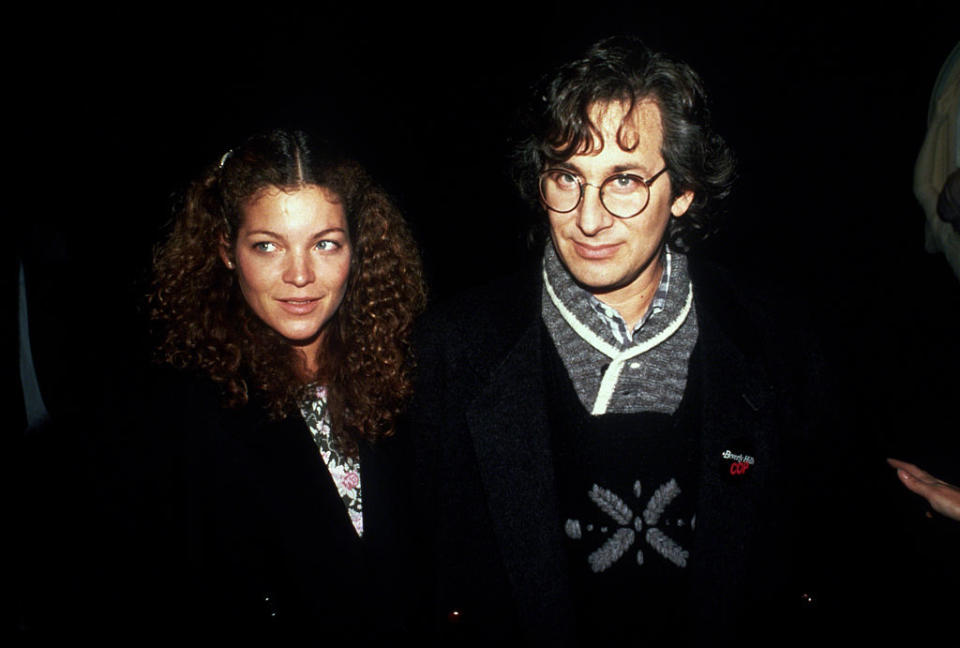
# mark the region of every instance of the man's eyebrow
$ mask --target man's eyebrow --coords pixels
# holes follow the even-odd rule
[[[607,177],[627,172],[633,172],[638,174],[645,178],[652,174],[643,164],[617,164],[605,170],[606,172],[605,177]],[[563,169],[572,171],[581,176],[585,176],[582,170],[574,164],[567,161],[557,161],[550,164],[549,168]]]
[[[632,165],[628,164],[620,164],[615,166],[610,169],[611,174],[616,174],[633,171],[634,172],[639,172],[643,175],[649,173],[645,166],[637,164]]]
[[[567,161],[556,160],[549,163],[547,168],[552,169],[561,169],[573,171],[580,175],[583,175],[580,169],[574,164]]]

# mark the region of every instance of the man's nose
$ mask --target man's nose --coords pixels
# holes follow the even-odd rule
[[[300,252],[290,254],[283,278],[285,282],[301,287],[313,282],[315,277],[311,261],[308,255]]]
[[[587,236],[593,236],[610,227],[613,223],[614,217],[603,205],[600,199],[600,189],[590,184],[585,184],[583,197],[578,210],[577,219],[578,228]]]

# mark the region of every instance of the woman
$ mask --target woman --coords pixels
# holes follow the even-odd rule
[[[188,621],[216,633],[299,632],[364,640],[396,631],[402,624],[401,606],[390,601],[390,586],[402,583],[403,514],[397,440],[387,439],[410,391],[408,333],[425,300],[417,250],[401,215],[356,164],[326,161],[302,133],[275,131],[252,138],[227,153],[190,187],[169,240],[155,256],[151,315],[161,329],[160,361],[178,371],[159,388],[167,405],[151,415],[150,427],[160,434],[179,428],[184,461],[173,469],[184,478],[182,490],[167,500],[183,503],[186,523],[163,535],[184,550],[190,588],[184,608]]]

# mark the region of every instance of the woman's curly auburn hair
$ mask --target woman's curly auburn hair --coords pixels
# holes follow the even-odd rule
[[[278,130],[254,137],[228,153],[188,188],[169,240],[155,252],[150,313],[159,330],[158,361],[178,368],[199,370],[223,387],[225,407],[243,407],[254,389],[275,419],[294,413],[316,383],[326,386],[333,431],[342,450],[355,455],[358,442],[392,434],[394,421],[411,392],[411,359],[409,337],[414,319],[426,303],[418,250],[399,211],[356,163],[321,159],[304,133]],[[305,376],[305,358],[252,311],[240,291],[234,272],[220,260],[221,245],[234,247],[245,205],[268,186],[288,191],[309,185],[319,186],[331,192],[344,206],[352,251],[347,288],[342,304],[327,324],[318,357],[319,370],[316,376]]]

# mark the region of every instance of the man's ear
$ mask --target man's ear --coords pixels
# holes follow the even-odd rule
[[[674,217],[680,217],[685,214],[691,204],[694,197],[694,193],[692,190],[688,190],[676,198],[674,200],[671,206],[671,212]]]
[[[232,258],[232,251],[223,237],[221,237],[219,247],[219,255],[224,264],[228,269],[232,270],[235,268],[235,264]]]

